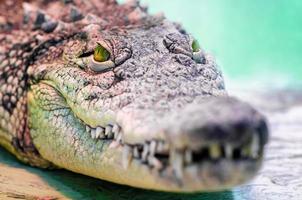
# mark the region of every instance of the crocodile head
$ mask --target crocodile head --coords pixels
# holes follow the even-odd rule
[[[221,73],[212,57],[204,52],[193,37],[188,34],[178,25],[163,19],[155,18],[146,25],[104,29],[96,23],[81,27],[76,34],[48,49],[28,70],[31,80],[31,85],[28,95],[30,132],[34,143],[41,156],[58,166],[72,171],[121,184],[150,189],[182,192],[223,190],[242,183],[254,176],[261,163],[264,144],[267,142],[267,127],[264,117],[249,105],[227,95]]]

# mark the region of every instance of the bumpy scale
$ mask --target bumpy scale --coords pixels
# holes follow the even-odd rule
[[[265,118],[251,106],[227,95],[222,75],[213,58],[202,49],[196,40],[179,25],[170,21],[159,15],[152,16],[147,13],[147,8],[142,6],[136,0],[120,5],[113,0],[18,1],[6,0],[0,6],[0,144],[24,162],[34,166],[46,168],[63,168],[82,174],[122,184],[149,189],[182,192],[205,191],[214,191],[232,187],[245,182],[255,175],[261,163],[264,145],[269,137]]]

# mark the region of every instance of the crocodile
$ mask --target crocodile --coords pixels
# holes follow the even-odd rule
[[[55,0],[19,1],[5,0],[0,5],[0,145],[16,156],[20,161],[34,167],[49,169],[63,168],[81,174],[116,183],[140,188],[172,192],[195,192],[224,190],[244,183],[254,177],[261,166],[265,145],[268,140],[269,131],[266,117],[247,103],[227,94],[221,70],[213,57],[204,50],[195,38],[178,23],[169,21],[163,14],[149,14],[147,8],[138,1],[128,1],[122,4],[112,0]]]

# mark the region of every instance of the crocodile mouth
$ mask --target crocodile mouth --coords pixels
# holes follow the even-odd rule
[[[200,187],[203,190],[214,191],[226,189],[243,183],[252,178],[260,167],[263,155],[263,146],[260,145],[260,137],[258,133],[254,133],[244,144],[235,146],[231,144],[227,143],[212,142],[199,148],[190,149],[189,147],[181,149],[174,148],[173,145],[161,140],[151,140],[136,144],[127,144],[123,139],[123,129],[117,124],[109,124],[105,127],[92,128],[88,125],[85,125],[87,133],[95,140],[108,141],[113,148],[120,148],[122,153],[122,164],[125,171],[133,164],[146,167],[153,175],[159,178],[158,181],[163,180],[163,182],[179,189],[171,189],[177,191],[200,191]],[[163,188],[161,190],[167,190]]]

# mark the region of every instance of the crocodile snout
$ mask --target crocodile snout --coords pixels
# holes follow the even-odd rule
[[[197,150],[205,146],[209,146],[209,144],[213,144],[221,146],[231,146],[234,148],[242,148],[257,139],[257,146],[259,146],[259,150],[261,150],[268,139],[268,129],[265,117],[248,104],[231,97],[216,97],[214,98],[207,98],[191,104],[169,117],[169,121],[165,132],[170,141],[175,148],[188,148]]]
[[[191,191],[196,190],[201,187],[211,190],[222,189],[243,183],[255,175],[261,164],[264,146],[268,140],[268,128],[265,117],[250,105],[232,97],[224,96],[216,96],[214,97],[203,97],[185,105],[166,112],[164,117],[161,112],[152,111],[145,109],[130,109],[121,116],[120,124],[122,132],[122,140],[127,147],[124,152],[123,160],[128,161],[129,154],[133,153],[133,157],[141,164],[158,170],[164,180],[168,179],[178,187],[186,188]]]

